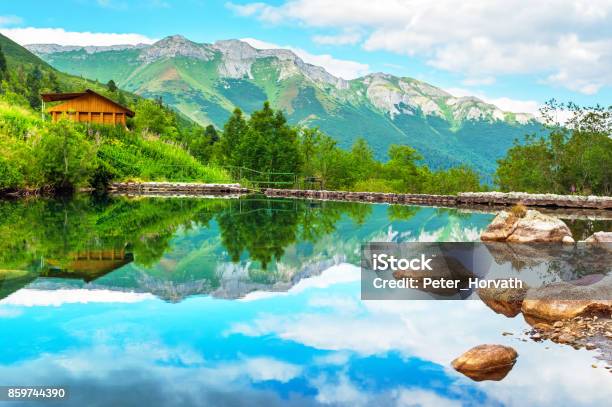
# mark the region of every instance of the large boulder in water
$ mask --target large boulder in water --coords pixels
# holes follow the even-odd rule
[[[523,283],[523,288],[479,288],[477,292],[481,300],[490,308],[497,313],[504,315],[511,318],[517,316],[521,311],[522,303],[528,289],[527,285]]]
[[[485,344],[474,347],[452,361],[453,368],[463,374],[475,381],[491,380],[498,381],[503,379],[513,367],[518,356],[516,351],[510,347],[498,345]]]
[[[521,309],[526,318],[549,321],[559,321],[592,314],[602,314],[609,317],[612,313],[612,277],[606,277],[589,285],[585,285],[586,281],[579,280],[574,283],[570,282],[559,282],[540,287],[532,288],[527,291],[526,297],[523,301]]]
[[[486,241],[505,241],[511,235],[515,228],[518,219],[511,212],[505,211],[498,212],[498,214],[488,226],[485,231],[481,235],[481,240]]]
[[[535,242],[573,242],[571,231],[565,223],[559,219],[539,212],[535,210],[527,210],[523,217],[519,217],[510,212],[505,211],[501,211],[487,228],[481,235],[481,240],[486,241],[502,241],[522,243]]]

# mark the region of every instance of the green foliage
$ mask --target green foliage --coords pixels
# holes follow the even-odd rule
[[[484,187],[481,185],[479,175],[473,170],[465,166],[461,166],[445,170],[431,172],[422,185],[421,192],[431,194],[456,194],[460,192],[472,191],[475,192],[484,190]]]
[[[67,122],[63,121],[55,124],[49,125],[40,139],[34,146],[32,153],[36,158],[41,176],[42,183],[57,190],[72,190],[77,187],[87,185],[89,180],[93,173],[95,166],[96,149],[93,143],[86,139],[84,135]]]
[[[299,133],[299,145],[304,164],[300,173],[305,180],[314,177],[320,180],[324,189],[343,189],[363,192],[408,193],[426,193],[453,194],[463,191],[482,191],[478,174],[467,167],[452,168],[448,170],[431,172],[427,167],[419,163],[422,158],[414,148],[401,145],[391,145],[388,154],[390,158],[385,164],[375,160],[371,148],[363,138],[358,138],[350,151],[341,150],[334,140],[317,129],[300,128]]]
[[[14,190],[19,188],[24,184],[23,176],[19,170],[14,162],[8,160],[7,158],[0,156],[0,191],[5,190]]]
[[[0,82],[6,78],[7,74],[8,67],[7,66],[6,58],[3,51],[1,45],[0,48]]]
[[[112,80],[112,79],[108,81],[106,86],[109,91],[113,93],[117,91],[117,86],[114,80]]]
[[[569,105],[558,104],[553,100],[547,104],[542,113],[552,133],[548,139],[527,137],[524,145],[515,144],[508,152],[506,156],[498,161],[499,166],[496,175],[496,182],[503,191],[547,192],[565,194],[570,193],[609,195],[612,191],[612,168],[609,164],[612,160],[612,107],[605,108],[599,107],[582,108],[570,103]],[[572,115],[564,126],[555,121],[558,110],[569,111]]]
[[[29,97],[28,98],[31,107],[36,109],[40,107],[41,103],[40,94],[43,78],[43,74],[39,66],[37,64],[32,71],[28,72],[26,78],[26,82],[28,86]]]
[[[222,162],[232,166],[240,166],[240,158],[238,155],[238,147],[245,136],[247,129],[247,123],[242,114],[240,109],[236,108],[224,126],[223,136],[220,141],[219,146],[219,154]]]
[[[288,125],[282,112],[271,109],[269,103],[266,102],[261,110],[254,112],[248,120],[244,119],[240,110],[236,109],[225,125],[223,136],[220,143],[220,152],[223,162],[229,165],[242,167],[259,172],[252,174],[252,180],[265,181],[270,173],[274,173],[274,182],[282,182],[291,181],[300,170],[301,164],[298,142],[297,130],[293,127]]]
[[[339,189],[348,188],[354,181],[354,175],[352,171],[353,164],[351,154],[337,147],[337,142],[317,129],[301,128],[299,132],[299,145],[303,163],[301,174],[304,178],[314,177],[322,181],[322,186],[327,189]]]
[[[134,128],[137,132],[148,133],[152,133],[158,135],[163,135],[165,139],[174,140],[178,140],[179,133],[176,116],[173,112],[165,108],[158,102],[146,99],[139,99],[134,109],[135,113],[135,117],[133,120]]]

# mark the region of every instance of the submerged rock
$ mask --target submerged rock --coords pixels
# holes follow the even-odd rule
[[[491,380],[498,381],[503,379],[513,367],[519,354],[513,348],[501,345],[484,344],[475,347],[469,350],[451,362],[454,369],[465,375],[475,381]]]
[[[612,290],[612,278],[604,278],[591,285],[574,284],[570,282],[560,282],[540,287],[528,289],[521,308],[524,315],[538,320],[557,321],[574,318],[578,316],[602,314],[609,316],[612,312],[612,302],[610,298]]]
[[[528,210],[523,217],[518,217],[510,212],[505,211],[501,211],[481,235],[481,240],[486,241],[503,241],[520,243],[537,242],[560,242],[569,243],[574,241],[570,230],[564,222],[552,216],[546,215],[534,210]]]
[[[522,288],[479,288],[477,292],[481,300],[490,308],[497,313],[504,315],[511,318],[517,316],[521,311],[522,303],[528,289],[527,285],[525,283]]]
[[[396,280],[407,279],[413,279],[418,290],[444,296],[452,296],[457,294],[463,289],[467,287],[469,279],[475,277],[471,270],[465,267],[461,262],[454,258],[449,256],[442,256],[433,258],[430,264],[433,270],[429,272],[406,270],[400,270],[393,272],[393,276]],[[453,281],[458,280],[459,284],[453,287],[445,286],[424,286],[424,278],[430,278],[436,281]]]

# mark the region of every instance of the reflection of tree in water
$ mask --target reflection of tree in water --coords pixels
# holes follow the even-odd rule
[[[418,212],[419,208],[415,206],[397,205],[389,205],[387,212],[388,219],[391,221],[404,221],[408,220],[414,216]]]
[[[575,240],[583,240],[589,237],[594,233],[600,231],[607,231],[612,230],[612,221],[608,220],[586,220],[566,219],[562,219],[567,225],[570,229]]]
[[[283,255],[285,247],[295,242],[297,237],[296,233],[299,220],[299,212],[292,201],[254,200],[245,199],[231,202],[229,207],[217,214],[216,219],[220,227],[222,243],[227,250],[233,262],[239,262],[242,252],[247,251],[252,259],[261,262],[263,269],[274,258],[278,259]]]
[[[239,262],[243,253],[248,252],[250,259],[260,262],[264,270],[272,260],[279,260],[284,254],[286,247],[299,241],[306,241],[314,243],[324,236],[333,233],[336,229],[336,224],[344,213],[358,224],[362,224],[372,212],[371,206],[356,203],[320,202],[293,200],[257,199],[242,199],[233,203],[216,216],[221,232],[222,243],[227,250],[233,262]]]
[[[170,246],[170,241],[179,227],[190,228],[195,223],[206,224],[227,201],[221,200],[147,199],[124,199],[100,200],[82,196],[69,200],[37,199],[26,201],[0,201],[0,269],[31,269],[39,264],[41,258],[54,259],[61,265],[72,261],[73,253],[95,249],[104,250],[121,249],[127,246],[134,255],[136,262],[145,266],[155,264]]]

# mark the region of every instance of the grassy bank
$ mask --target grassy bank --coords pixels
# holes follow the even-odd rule
[[[18,103],[18,99],[5,94],[0,100],[0,144],[2,148],[0,155],[0,191],[31,190],[45,190],[54,191],[88,187],[100,188],[112,181],[138,180],[149,181],[165,181],[230,182],[230,176],[221,168],[203,164],[196,159],[178,142],[165,139],[156,134],[142,130],[129,131],[119,126],[89,126],[67,122],[51,123],[42,119],[40,114],[26,106]]]

